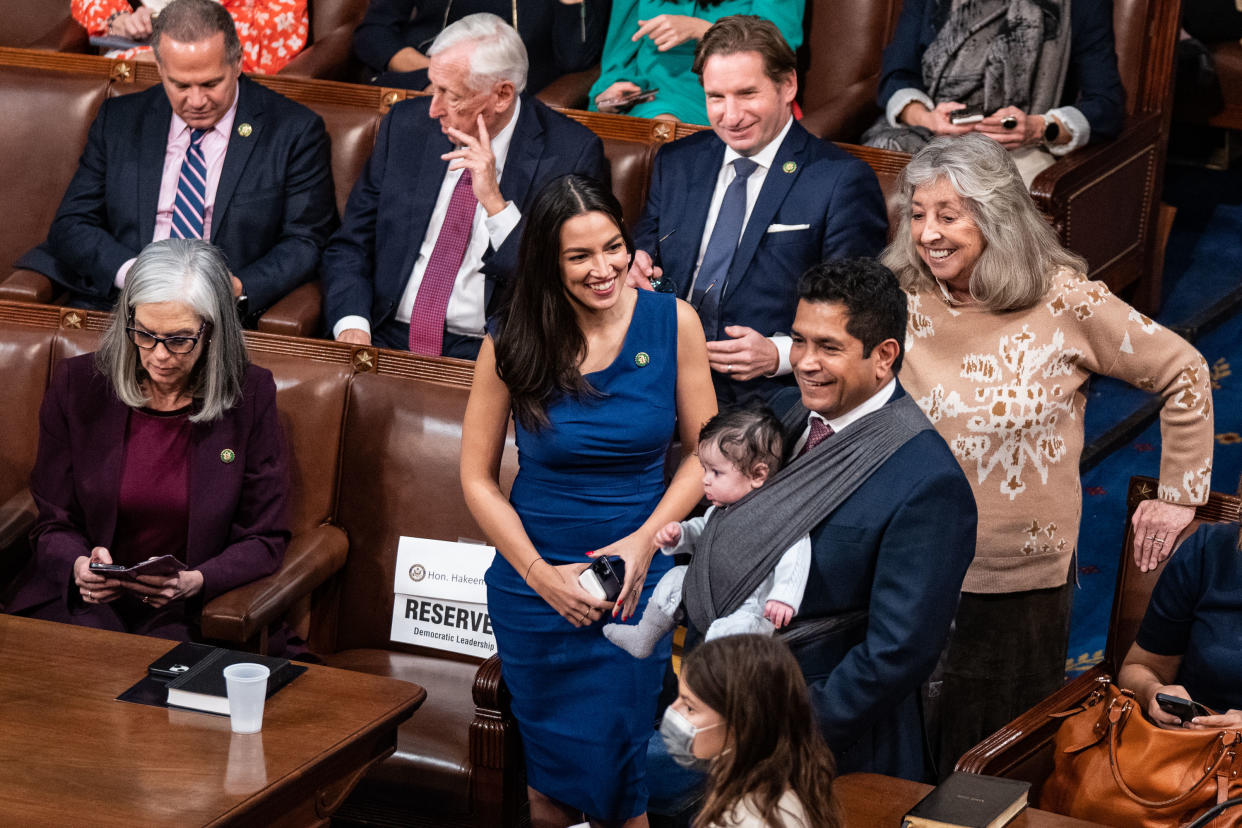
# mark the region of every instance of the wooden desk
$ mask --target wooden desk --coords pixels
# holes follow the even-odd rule
[[[169,641],[0,615],[0,814],[8,825],[246,825],[285,826],[323,825],[368,768],[395,750],[396,727],[410,716],[427,695],[423,687],[407,682],[314,665],[267,701],[261,734],[233,735],[226,717],[114,701],[115,697],[144,676],[147,665],[174,645]]]
[[[931,785],[875,774],[858,773],[840,776],[833,786],[845,816],[844,823],[851,828],[899,828],[904,814],[932,789]],[[1010,828],[1089,828],[1097,824],[1027,807],[1028,808],[1009,824]]]

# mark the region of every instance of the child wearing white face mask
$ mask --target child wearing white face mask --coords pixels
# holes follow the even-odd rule
[[[716,509],[726,509],[766,482],[780,468],[783,443],[780,423],[768,409],[734,409],[722,411],[704,425],[699,435],[698,455],[704,471],[704,494],[712,505],[704,516],[667,524],[653,538],[663,554],[693,553],[698,539]],[[798,611],[808,577],[812,551],[809,537],[804,535],[783,553],[773,569],[737,610],[715,620],[706,631],[705,640],[745,633],[770,634],[789,623]],[[688,566],[676,566],[661,578],[638,624],[606,624],[602,633],[615,644],[638,658],[648,657],[657,643],[675,626]]]
[[[683,660],[677,700],[667,708],[659,731],[671,757],[683,766],[704,768],[708,773],[706,797],[693,825],[700,828],[838,828],[843,824],[831,789],[836,765],[813,717],[807,687],[796,660],[783,642],[763,635],[735,635],[704,642]]]

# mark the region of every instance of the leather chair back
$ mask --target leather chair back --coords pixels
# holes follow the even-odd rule
[[[417,381],[401,376],[365,373],[355,376],[347,403],[338,482],[336,522],[349,531],[351,554],[340,577],[342,610],[337,619],[337,636],[333,652],[354,648],[396,649],[417,652],[419,648],[389,642],[392,615],[393,579],[399,536],[411,536],[453,541],[486,539],[465,505],[459,479],[461,424],[469,391],[464,387]],[[516,451],[511,448],[506,453],[503,485],[506,491],[516,470]]]
[[[312,43],[322,40],[324,36],[342,26],[359,21],[364,14],[369,0],[312,0],[308,4],[308,9]]]
[[[49,0],[0,0],[0,21],[4,21],[0,28],[0,46],[24,48],[32,47],[52,34],[70,18],[69,2],[53,2]]]
[[[800,99],[803,111],[817,121],[816,115],[831,109],[832,115],[821,128],[819,123],[808,124],[808,129],[825,138],[842,141],[856,141],[881,112],[875,102],[881,70],[882,51],[892,38],[901,8],[901,0],[808,0],[804,20],[804,44],[800,51]]]
[[[626,223],[632,229],[642,214],[648,190],[650,168],[657,146],[646,142],[637,142],[609,136],[602,139],[605,154],[610,166],[611,187],[621,205]]]
[[[355,105],[333,102],[317,102],[314,106],[315,111],[323,118],[330,140],[331,148],[331,163],[338,211],[343,215],[350,192],[371,153],[382,114],[377,110],[368,110]]]
[[[7,267],[34,245],[45,239],[60,200],[74,173],[92,120],[106,93],[107,79],[74,73],[61,73],[24,67],[0,66],[0,100],[4,100],[4,114],[0,121],[0,179],[4,184],[9,206],[3,210],[4,220],[0,222],[0,263]]]
[[[38,414],[52,367],[51,354],[55,331],[46,328],[9,326],[0,342],[0,376],[4,377],[4,403],[0,407],[0,504],[27,486],[36,455],[37,431],[33,426],[38,423]]]
[[[314,359],[255,347],[251,342],[250,355],[254,363],[273,372],[277,388],[277,402],[290,460],[291,511],[290,528],[295,535],[327,522],[331,518],[336,492],[334,484],[342,426],[341,420],[352,371],[348,363]]]

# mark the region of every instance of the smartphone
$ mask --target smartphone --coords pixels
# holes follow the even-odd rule
[[[606,601],[615,601],[620,595],[624,578],[624,562],[619,558],[598,557],[592,562],[591,566],[582,572],[579,577],[580,586],[595,598]]]
[[[124,572],[129,568],[122,564],[106,563],[95,561],[91,561],[88,566],[89,571],[104,576]]]
[[[643,90],[597,101],[597,106],[602,107],[613,107],[623,109],[628,109],[639,103],[650,101],[654,99],[659,91],[658,87],[653,89]]]
[[[967,106],[949,113],[949,119],[952,124],[961,125],[975,123],[983,120],[984,116],[982,106]]]
[[[1161,693],[1157,693],[1156,698],[1159,707],[1165,712],[1178,717],[1184,724],[1197,716],[1214,715],[1210,709],[1199,703],[1183,698]]]

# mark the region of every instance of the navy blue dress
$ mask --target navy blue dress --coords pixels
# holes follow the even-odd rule
[[[597,819],[627,819],[646,811],[645,754],[671,643],[668,636],[648,659],[637,660],[602,637],[602,621],[584,628],[574,627],[524,583],[521,575],[499,554],[486,574],[489,611],[526,756],[528,785]],[[631,534],[650,516],[665,491],[664,464],[675,426],[677,326],[674,296],[640,290],[622,349],[612,364],[585,377],[602,396],[558,399],[546,407],[550,425],[537,433],[516,426],[520,468],[509,498],[536,550],[552,564],[587,562],[586,554]],[[651,564],[637,613],[642,613],[660,576],[672,566],[671,557],[656,555]]]
[[[1184,686],[1193,699],[1221,712],[1231,709],[1242,709],[1242,585],[1242,554],[1237,550],[1238,530],[1237,524],[1220,524],[1201,527],[1174,553],[1159,578],[1136,638],[1140,647],[1159,655],[1181,655],[1182,660],[1175,682]]]

